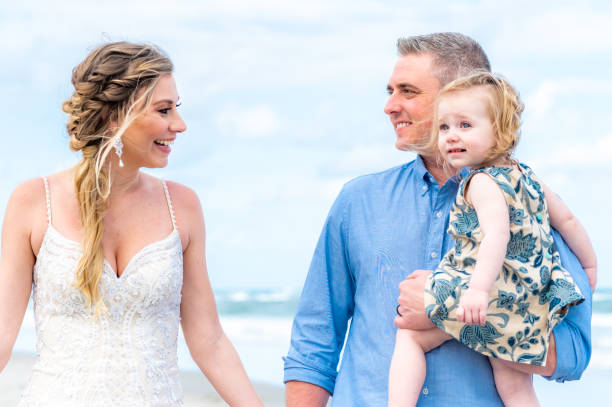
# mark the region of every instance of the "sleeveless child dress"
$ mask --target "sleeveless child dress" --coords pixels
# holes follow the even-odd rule
[[[584,298],[568,272],[561,267],[560,259],[552,238],[544,194],[540,184],[530,168],[520,163],[510,167],[488,167],[472,171],[462,182],[450,215],[449,232],[455,239],[455,247],[445,255],[437,269],[430,275],[425,286],[425,307],[427,315],[435,325],[468,347],[487,356],[515,362],[537,365],[545,365],[551,331],[566,314],[569,306],[579,304]],[[485,326],[464,324],[456,321],[456,311],[463,291],[467,289],[477,258],[482,235],[476,211],[465,199],[464,194],[467,183],[476,173],[485,173],[494,179],[503,192],[508,206],[510,226],[510,238],[504,263],[498,278],[489,293],[489,304]]]
[[[75,270],[82,253],[80,243],[65,238],[52,226],[48,183],[45,177],[48,218],[48,226],[33,271],[33,296],[38,355],[28,384],[18,406],[86,406],[90,407],[145,406],[183,406],[183,396],[178,374],[177,355],[177,341],[183,272],[182,247],[167,186],[163,183],[173,229],[167,237],[146,246],[131,259],[120,278],[106,261],[100,284],[107,311],[95,316],[78,288],[74,288]]]

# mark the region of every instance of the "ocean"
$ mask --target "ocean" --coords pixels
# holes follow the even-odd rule
[[[282,386],[283,370],[282,357],[288,350],[292,320],[298,303],[300,290],[291,288],[285,289],[229,290],[216,290],[215,295],[222,324],[227,335],[236,348],[250,377],[257,382]],[[598,288],[593,300],[592,339],[593,350],[591,362],[588,371],[592,370],[612,379],[612,288]],[[29,305],[13,351],[34,354],[36,342],[32,306]],[[189,353],[181,331],[179,340],[178,355],[179,367],[183,370],[198,370]]]

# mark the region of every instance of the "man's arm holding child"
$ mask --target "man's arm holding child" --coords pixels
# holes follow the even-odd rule
[[[551,335],[546,366],[521,365],[524,372],[541,375],[549,379],[561,382],[568,380],[578,380],[589,363],[591,354],[591,334],[592,292],[588,289],[589,285],[588,280],[578,261],[557,232],[553,229],[553,236],[564,268],[569,271],[576,283],[580,288],[585,298],[582,304],[570,307],[567,315],[555,328]],[[404,329],[422,327],[430,327],[431,322],[425,314],[423,294],[426,280],[432,270],[416,270],[400,284],[399,309],[402,316],[397,316],[394,321],[397,326]]]

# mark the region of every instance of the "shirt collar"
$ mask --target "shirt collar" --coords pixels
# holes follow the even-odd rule
[[[425,175],[429,174],[429,173],[426,168],[423,160],[421,156],[417,155],[415,162],[414,171],[415,171],[418,178],[418,179],[422,179],[425,178]]]
[[[421,195],[423,195],[433,186],[438,187],[436,179],[429,172],[425,166],[424,162],[421,156],[417,155],[415,162],[414,170],[416,173],[416,178],[418,182],[421,189]],[[469,172],[468,168],[463,168],[456,174],[449,178],[448,182],[454,182],[458,184],[461,180],[467,176]]]
[[[433,184],[437,184],[435,179],[429,172],[425,166],[424,162],[421,156],[417,155],[415,162],[414,170],[416,174],[416,179],[418,180],[418,184],[421,190],[421,195],[425,194]]]

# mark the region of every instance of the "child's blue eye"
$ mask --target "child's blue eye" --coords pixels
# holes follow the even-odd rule
[[[166,108],[158,110],[159,112],[163,114],[167,114],[171,108]]]
[[[440,126],[440,130],[443,131],[445,131],[449,129],[449,126],[446,124],[441,124]]]
[[[466,122],[461,122],[460,125],[461,128],[467,128],[471,127],[470,123]]]

